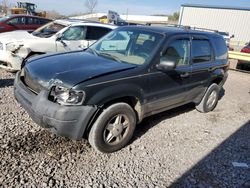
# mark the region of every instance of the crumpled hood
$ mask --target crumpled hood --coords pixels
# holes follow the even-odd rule
[[[11,42],[15,42],[18,41],[18,42],[28,39],[36,39],[39,37],[36,37],[26,31],[11,31],[13,32],[0,33],[0,42],[6,44]]]
[[[25,76],[28,81],[33,83],[31,84],[35,87],[40,87],[41,85],[45,88],[48,88],[56,82],[60,82],[67,87],[71,88],[79,83],[104,75],[125,70],[131,69],[136,67],[136,65],[129,64],[117,62],[115,61],[88,53],[89,52],[77,51],[79,52],[74,52],[59,54],[48,55],[40,56],[36,57],[26,64],[24,68]],[[40,88],[33,88],[34,90],[39,91],[42,89]]]

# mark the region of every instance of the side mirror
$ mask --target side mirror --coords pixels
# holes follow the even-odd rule
[[[67,45],[63,40],[63,34],[59,34],[58,36],[57,34],[56,41],[57,41],[63,44],[64,47],[68,46]]]
[[[234,33],[233,36],[232,34],[230,38],[234,38],[235,37]]]
[[[164,72],[167,71],[174,70],[176,67],[176,63],[173,61],[161,61],[156,67],[157,69]]]
[[[56,41],[62,41],[62,39],[63,35],[61,33],[56,36]]]

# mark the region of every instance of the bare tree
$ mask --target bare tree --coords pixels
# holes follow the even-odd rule
[[[52,10],[50,11],[46,11],[47,15],[47,18],[52,19],[59,19],[64,18],[64,16],[57,12],[58,11]]]
[[[8,1],[10,0],[2,0],[0,3],[0,11],[1,13],[6,15],[7,14],[9,9],[11,6],[10,2]]]
[[[98,0],[85,0],[85,5],[88,10],[88,13],[93,13],[95,8],[96,8],[97,4],[98,4]]]

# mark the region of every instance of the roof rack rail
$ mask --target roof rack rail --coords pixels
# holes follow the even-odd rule
[[[184,25],[176,24],[164,24],[168,27],[175,27],[182,28],[188,30],[192,30],[190,29],[194,30],[205,31],[219,33],[219,31],[217,30],[210,29],[197,27],[193,26]]]

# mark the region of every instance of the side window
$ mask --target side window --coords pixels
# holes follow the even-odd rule
[[[111,29],[102,27],[88,26],[87,28],[87,32],[86,39],[89,40],[97,40],[104,36],[105,35],[109,32],[111,31]]]
[[[211,48],[208,40],[202,39],[193,39],[192,44],[192,58],[193,63],[199,63],[211,61],[212,57],[211,52]]]
[[[174,61],[178,67],[179,66],[189,65],[190,49],[190,40],[188,39],[178,39],[173,41],[168,45],[168,46],[164,55],[162,58],[162,60],[167,61]]]
[[[25,24],[25,17],[18,17],[11,19],[7,21],[7,24],[17,25],[21,24]]]
[[[40,24],[40,19],[37,18],[33,18],[33,24],[37,24],[36,25]]]
[[[69,27],[63,34],[63,35],[62,39],[65,40],[84,40],[86,37],[86,27],[82,26],[72,26],[74,27]]]
[[[27,24],[31,25],[34,24],[34,18],[27,18]]]
[[[213,41],[214,46],[216,54],[216,59],[227,59],[228,51],[228,49],[226,45],[225,40],[221,37],[215,37]]]
[[[47,23],[51,21],[49,20],[43,19],[39,19],[39,23],[42,25],[46,24]]]

